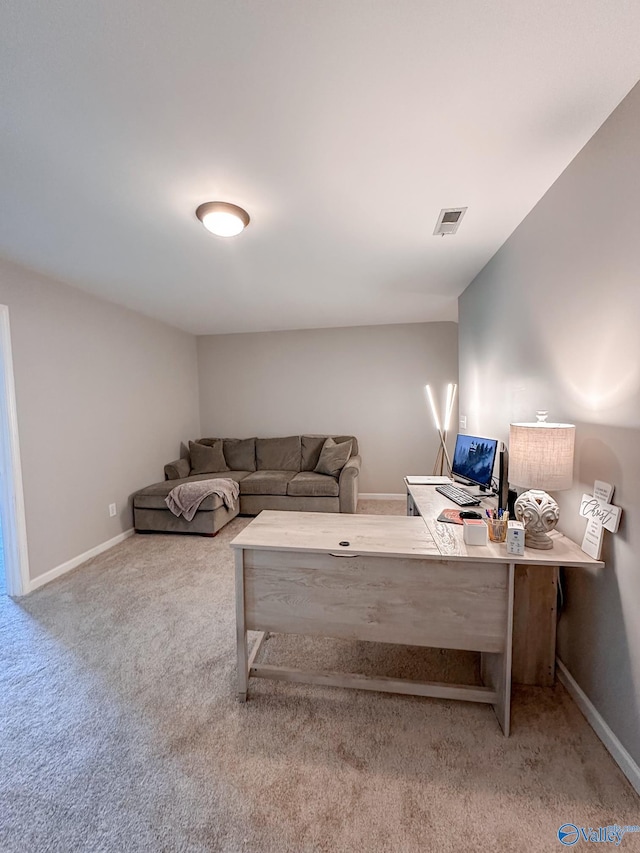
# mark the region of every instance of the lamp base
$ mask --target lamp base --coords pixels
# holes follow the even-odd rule
[[[515,502],[514,508],[516,519],[524,524],[525,532],[525,547],[544,550],[553,548],[553,541],[547,534],[556,527],[559,517],[559,508],[557,502],[544,491],[532,489],[519,496]]]

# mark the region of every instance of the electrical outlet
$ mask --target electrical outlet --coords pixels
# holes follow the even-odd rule
[[[117,512],[116,503],[111,503],[113,504],[109,504],[109,516],[111,517],[115,517]]]
[[[459,420],[459,425],[460,429],[466,430],[467,426],[467,419],[466,415],[460,415]]]

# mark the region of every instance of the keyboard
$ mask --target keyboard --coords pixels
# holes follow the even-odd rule
[[[451,484],[436,486],[436,491],[440,493],[455,503],[460,506],[476,506],[480,504],[481,498],[475,497],[463,489]]]

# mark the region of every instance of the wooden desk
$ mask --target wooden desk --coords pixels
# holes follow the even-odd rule
[[[506,736],[510,729],[511,661],[515,564],[503,553],[442,544],[455,532],[435,531],[419,517],[379,516],[263,511],[233,541],[236,565],[236,608],[239,700],[246,701],[249,677],[264,677],[282,680],[490,703]],[[331,672],[301,670],[255,662],[262,642],[268,632],[276,632],[477,651],[481,653],[482,686],[444,684]],[[247,630],[262,632],[249,656]]]
[[[551,550],[525,549],[524,556],[512,557],[506,555],[506,544],[489,542],[486,546],[466,546],[463,540],[462,526],[435,521],[443,508],[457,508],[455,504],[436,491],[435,487],[407,485],[407,489],[407,510],[409,515],[422,516],[442,554],[450,558],[513,559],[515,563],[514,590],[514,608],[512,678],[515,683],[551,687],[555,679],[558,576],[559,566],[605,565],[586,555],[578,545],[556,531],[550,533],[555,545]],[[467,507],[483,512],[487,508],[496,508],[496,498],[485,498],[479,507]]]

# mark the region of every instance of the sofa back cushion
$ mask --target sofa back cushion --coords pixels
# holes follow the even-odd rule
[[[276,470],[301,471],[301,436],[289,436],[289,437],[256,439],[256,452],[257,470]]]
[[[190,475],[210,473],[224,472],[228,470],[223,453],[223,445],[222,440],[217,440],[212,443],[204,444],[202,443],[189,441],[190,465]]]
[[[303,435],[301,438],[302,448],[302,460],[301,471],[314,471],[319,461],[321,452],[325,442],[328,437],[332,437],[337,444],[347,441],[351,441],[351,456],[358,454],[358,444],[356,438],[352,436]]]
[[[256,437],[244,439],[225,438],[223,442],[223,449],[226,462],[231,470],[256,472]]]
[[[342,469],[345,465],[351,455],[351,449],[352,445],[351,441],[336,443],[333,438],[328,437],[324,443],[315,472],[321,474],[338,477]]]

